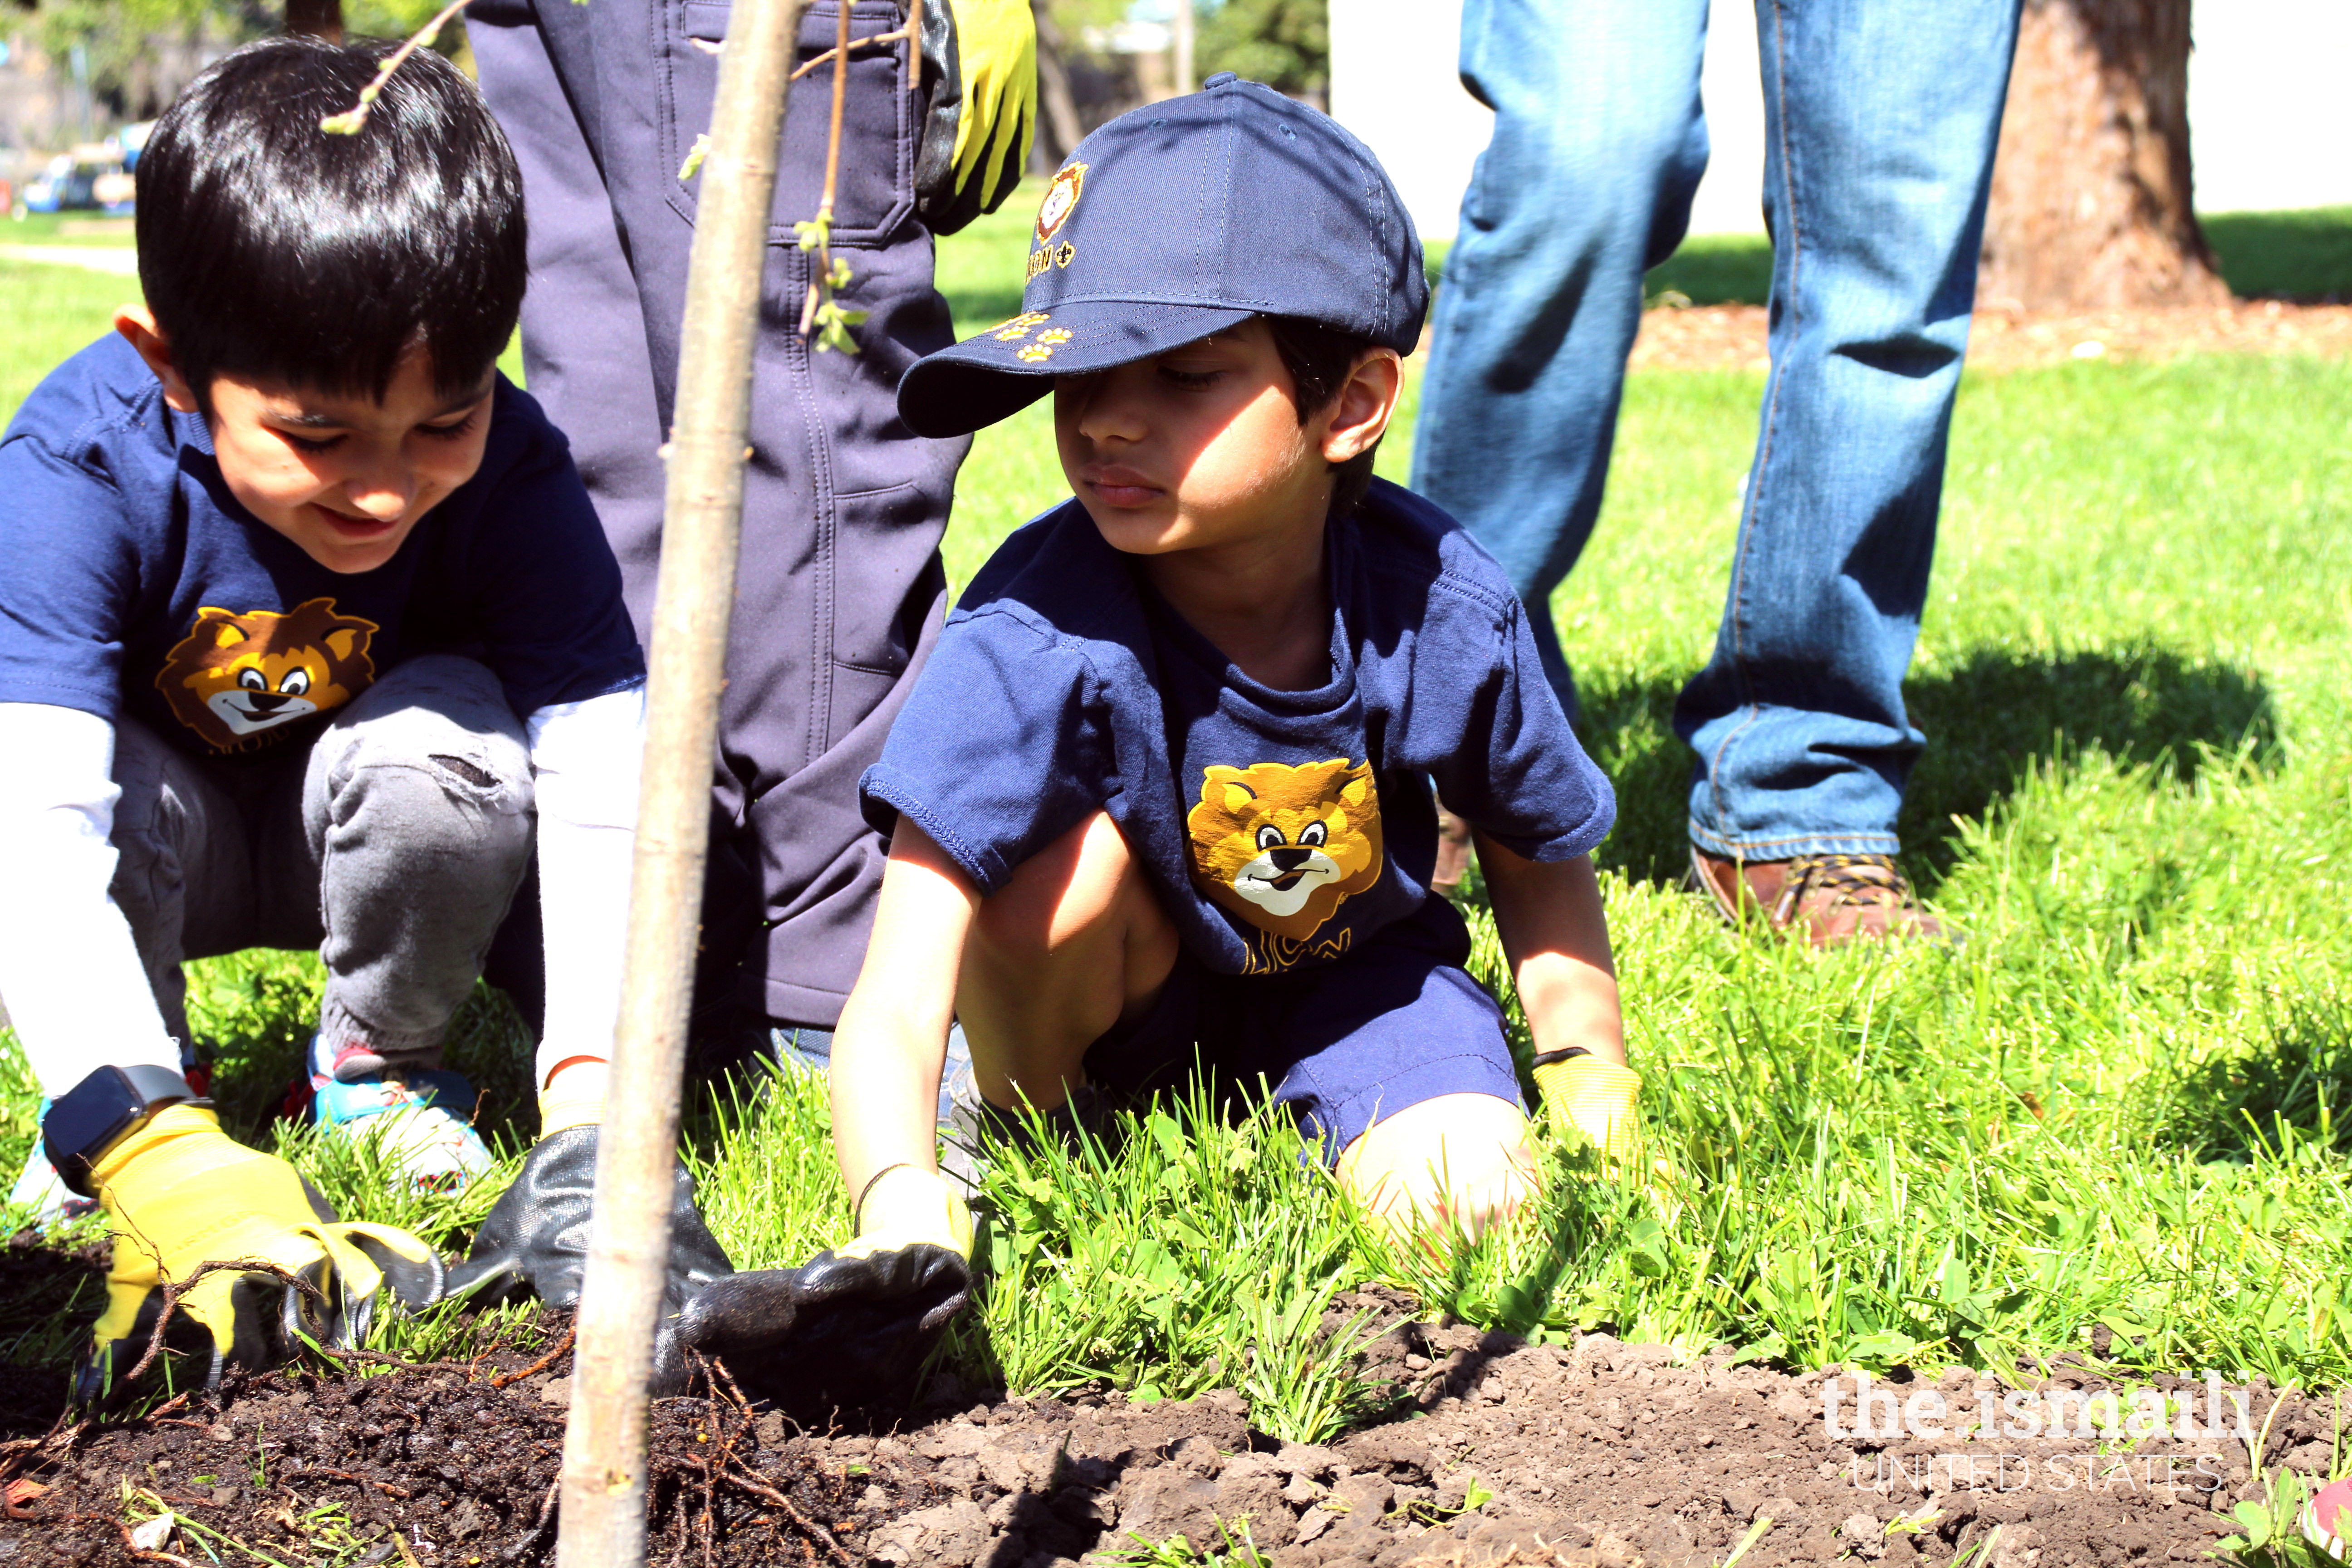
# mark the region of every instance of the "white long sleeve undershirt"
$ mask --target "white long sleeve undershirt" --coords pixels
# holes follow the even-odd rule
[[[109,891],[118,858],[110,839],[119,792],[111,778],[115,733],[108,721],[88,712],[51,705],[0,703],[0,733],[9,739],[10,762],[0,769],[0,994],[26,1058],[47,1096],[60,1096],[100,1066],[158,1065],[178,1071],[181,1056],[160,1015],[127,923]]]
[[[165,1030],[124,917],[109,891],[118,858],[110,839],[120,791],[111,780],[115,731],[105,720],[79,710],[42,704],[0,703],[0,734],[9,738],[10,763],[0,770],[0,996],[44,1093],[61,1095],[100,1065],[179,1067],[179,1047]],[[538,813],[548,1003],[537,1077],[568,1056],[608,1056],[617,1011],[642,746],[643,693],[641,689],[541,709],[527,721]]]
[[[610,1057],[618,1012],[643,749],[644,694],[642,687],[579,702],[551,705],[533,713],[528,722],[539,820],[538,836],[545,952],[546,1009],[533,1083],[542,1087],[551,1068],[572,1056]]]

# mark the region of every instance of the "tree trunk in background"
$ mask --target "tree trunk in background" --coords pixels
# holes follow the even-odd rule
[[[1036,53],[1043,132],[1034,142],[1033,163],[1040,173],[1049,173],[1057,168],[1085,134],[1063,58],[1064,38],[1049,10],[1047,0],[1033,0],[1037,42]]]
[[[341,0],[287,0],[286,16],[286,31],[289,34],[314,36],[337,43],[342,42],[344,32]]]
[[[2191,0],[2025,0],[1992,185],[1978,296],[1984,306],[2047,310],[2222,303],[2230,299],[2194,213],[2187,100]]]

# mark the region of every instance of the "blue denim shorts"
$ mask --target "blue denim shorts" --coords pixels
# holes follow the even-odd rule
[[[1373,1122],[1446,1093],[1483,1093],[1523,1105],[1497,1003],[1463,967],[1470,948],[1467,931],[1452,906],[1433,896],[1418,913],[1391,926],[1336,962],[1270,976],[1217,974],[1183,952],[1149,1014],[1095,1041],[1084,1059],[1088,1080],[1116,1092],[1138,1097],[1182,1085],[1197,1059],[1218,1089],[1250,1098],[1265,1093],[1297,1114],[1302,1131],[1331,1163]]]

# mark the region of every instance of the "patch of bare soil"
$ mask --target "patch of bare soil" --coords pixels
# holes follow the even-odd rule
[[[741,1405],[729,1389],[655,1407],[651,1561],[688,1565],[803,1563],[1057,1568],[1180,1533],[1210,1549],[1243,1528],[1277,1568],[1528,1563],[1589,1568],[1694,1568],[1723,1563],[1759,1518],[1772,1521],[1741,1561],[1756,1568],[1849,1558],[1883,1568],[1947,1562],[1981,1546],[1980,1568],[2204,1561],[2231,1527],[2222,1514],[2253,1488],[2244,1444],[2231,1440],[1927,1440],[1856,1437],[1853,1377],[1825,1420],[1826,1372],[1794,1375],[1715,1357],[1679,1365],[1666,1351],[1590,1334],[1571,1347],[1530,1344],[1463,1326],[1397,1321],[1368,1351],[1366,1370],[1395,1385],[1393,1418],[1322,1447],[1283,1445],[1254,1430],[1240,1394],[1143,1405],[1101,1391],[1034,1401],[980,1394],[937,1378],[930,1405],[894,1429],[809,1431]],[[126,1528],[125,1485],[149,1513],[159,1504],[289,1565],[331,1560],[416,1568],[549,1563],[568,1361],[504,1350],[478,1363],[350,1376],[304,1374],[259,1379],[215,1405],[184,1400],[140,1421],[26,1428],[22,1389],[0,1457],[0,1564],[205,1563],[205,1537],[191,1530],[134,1546]],[[2292,1399],[2271,1424],[2266,1460],[2319,1472],[2331,1461],[2332,1414]],[[1985,1394],[1971,1373],[1878,1385],[1900,1402],[1938,1393],[1963,1433]],[[2090,1392],[2117,1384],[2096,1364],[2062,1364],[2021,1387]],[[1361,1308],[1393,1311],[1393,1299],[1364,1293],[1338,1302],[1330,1322]],[[2158,1378],[2201,1415],[2202,1388]],[[2262,1431],[2273,1400],[2257,1386],[2248,1414]],[[1891,1403],[1873,1414],[1893,1432]]]
[[[2352,356],[2352,305],[2301,305],[2266,300],[2236,302],[2223,307],[2159,308],[2072,313],[2039,313],[2001,309],[1979,310],[1973,319],[1967,363],[1975,370],[1996,373],[2104,358],[2160,360],[2186,353],[2307,354],[2332,357]],[[1767,370],[1767,310],[1757,306],[1704,306],[1646,310],[1629,363],[1637,370]]]

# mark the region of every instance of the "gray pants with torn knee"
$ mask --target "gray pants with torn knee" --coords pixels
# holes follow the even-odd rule
[[[329,1054],[360,1042],[384,1058],[428,1066],[436,1059],[444,1031],[471,987],[529,861],[533,830],[532,777],[524,730],[491,671],[473,659],[435,654],[400,663],[345,709],[309,747],[268,762],[226,763],[189,755],[131,719],[118,719],[114,781],[121,792],[110,835],[119,858],[110,893],[127,919],[168,1029],[189,1038],[182,962],[258,946],[320,949],[328,976],[320,1024]]]

